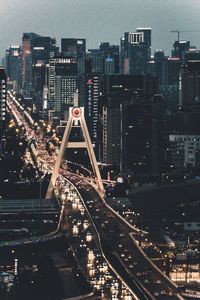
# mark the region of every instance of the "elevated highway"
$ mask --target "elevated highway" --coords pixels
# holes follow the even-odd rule
[[[167,296],[170,299],[183,299],[178,291],[178,287],[169,280],[146,256],[137,244],[134,238],[133,228],[132,228],[117,216],[106,204],[94,188],[87,181],[80,177],[62,170],[61,169],[61,174],[73,184],[76,186],[82,198],[99,233],[104,253],[110,262],[120,274],[129,287],[137,292],[140,299],[166,299]]]
[[[101,246],[105,255],[114,269],[119,275],[131,290],[133,290],[139,300],[148,299],[183,299],[179,293],[178,287],[165,276],[148,258],[140,248],[134,238],[134,229],[129,225],[112,210],[106,203],[94,186],[92,185],[85,179],[60,168],[58,172],[76,187],[93,222],[93,226],[97,229],[101,242]],[[38,155],[39,163],[45,163],[45,159],[47,161],[45,169],[51,172],[57,158],[56,154],[52,156],[50,161],[49,161],[46,153],[46,157]],[[45,147],[44,148],[45,141],[42,136],[37,136],[32,132],[30,131],[36,142],[36,148],[41,154]],[[59,232],[64,213],[64,205],[61,200],[61,213],[60,222],[55,233]],[[44,238],[48,238],[46,235]]]

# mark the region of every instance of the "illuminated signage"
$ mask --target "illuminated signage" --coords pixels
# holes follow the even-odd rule
[[[44,47],[35,47],[32,49],[37,50],[44,50]]]

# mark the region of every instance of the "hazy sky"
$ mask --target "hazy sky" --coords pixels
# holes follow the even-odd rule
[[[200,0],[0,0],[0,57],[4,55],[5,49],[12,45],[21,43],[22,32],[35,32],[42,35],[56,37],[58,46],[60,43],[60,37],[78,37],[87,39],[87,48],[98,47],[98,43],[102,41],[108,41],[112,43],[119,44],[119,40],[125,31],[133,31],[138,27],[147,26],[152,28],[152,50],[159,49],[165,49],[168,55],[173,41],[177,36],[169,31],[174,29],[185,30],[200,30]],[[197,45],[200,49],[200,31],[198,32],[184,33],[181,35],[182,39],[190,39],[192,44]]]

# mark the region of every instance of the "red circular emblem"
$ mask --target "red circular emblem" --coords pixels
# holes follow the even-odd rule
[[[82,112],[80,108],[76,107],[74,109],[73,107],[72,113],[74,117],[80,117]]]

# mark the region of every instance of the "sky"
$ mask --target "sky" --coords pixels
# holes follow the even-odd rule
[[[177,39],[177,34],[169,32],[172,30],[200,30],[200,0],[0,0],[0,57],[4,57],[5,49],[12,45],[20,44],[23,32],[34,32],[41,35],[55,37],[59,47],[61,37],[86,38],[87,48],[98,48],[98,43],[108,41],[112,44],[119,44],[120,39],[126,31],[133,32],[139,27],[152,27],[152,53],[157,49],[164,49],[168,56],[174,40]],[[181,39],[186,40],[190,40],[192,45],[196,45],[200,49],[200,31],[181,33]]]

